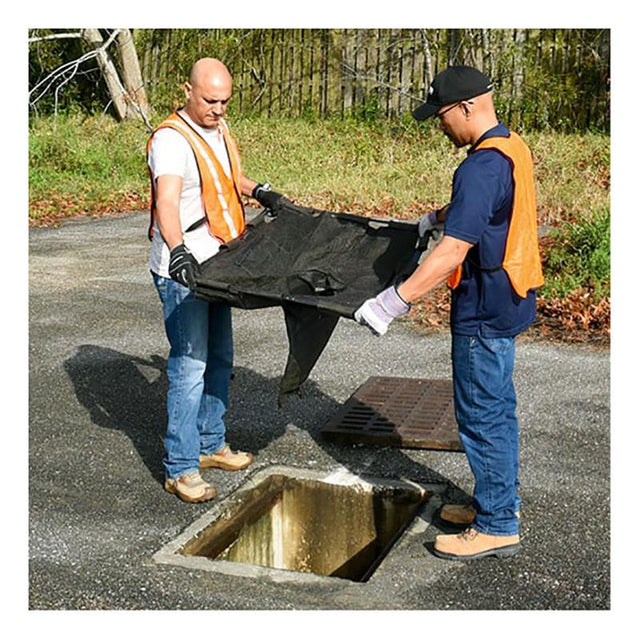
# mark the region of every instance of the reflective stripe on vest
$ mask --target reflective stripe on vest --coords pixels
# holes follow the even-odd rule
[[[149,153],[153,136],[158,130],[169,127],[181,133],[192,148],[199,170],[203,206],[210,231],[214,236],[223,242],[227,242],[241,235],[245,228],[245,214],[240,196],[241,190],[242,170],[240,158],[237,146],[229,132],[225,122],[221,121],[221,129],[230,161],[231,177],[227,176],[215,154],[204,138],[177,113],[174,113],[155,129],[149,140],[147,151]],[[151,175],[151,221],[148,236],[152,237],[156,211],[154,179]]]
[[[495,149],[509,160],[512,167],[514,186],[513,203],[502,267],[506,272],[513,288],[520,298],[525,298],[530,290],[540,287],[544,282],[537,238],[537,208],[533,172],[533,163],[531,153],[521,137],[512,131],[508,137],[490,137],[480,143],[473,152],[483,149]],[[462,264],[449,277],[447,284],[453,289],[457,288],[462,276]]]

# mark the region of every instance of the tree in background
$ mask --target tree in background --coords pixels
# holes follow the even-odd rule
[[[29,105],[36,112],[40,102],[53,99],[53,112],[57,113],[63,88],[73,80],[78,80],[78,88],[70,93],[71,100],[92,95],[91,84],[96,96],[100,96],[103,90],[98,80],[102,78],[110,99],[105,110],[112,104],[118,120],[140,118],[151,128],[148,121],[149,107],[133,38],[130,29],[101,30],[97,29],[82,29],[76,32],[51,31],[47,33],[31,29],[29,42],[36,50],[30,57],[30,78]],[[41,44],[53,42],[59,45],[53,51],[43,52]],[[95,73],[94,62],[99,70],[99,77]],[[115,49],[115,58],[109,49]]]
[[[149,110],[164,113],[181,105],[183,84],[194,61],[206,55],[223,59],[234,79],[233,114],[297,117],[363,117],[367,119],[398,119],[406,116],[423,100],[433,76],[450,64],[467,64],[477,67],[495,80],[498,111],[512,126],[522,129],[576,131],[609,129],[610,34],[609,29],[236,29],[83,29],[75,32],[31,30],[29,59],[30,103],[33,115],[80,109],[90,113],[112,109],[118,119],[148,117]]]

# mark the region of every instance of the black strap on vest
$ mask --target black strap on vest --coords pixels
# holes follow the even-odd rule
[[[205,216],[203,217],[192,224],[183,232],[187,233],[194,230],[198,228],[207,222],[207,217]]]
[[[495,272],[500,270],[503,268],[502,264],[492,267],[483,267],[472,260],[468,256],[466,261],[474,267],[482,272]]]

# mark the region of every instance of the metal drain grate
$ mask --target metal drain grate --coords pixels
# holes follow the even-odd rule
[[[463,451],[459,440],[453,406],[453,390],[451,381],[392,377],[371,377],[347,400],[329,422],[323,427],[322,434],[328,439],[417,448]]]

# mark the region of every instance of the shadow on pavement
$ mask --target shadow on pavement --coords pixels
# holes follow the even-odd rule
[[[64,367],[74,386],[77,399],[90,413],[91,421],[98,427],[122,431],[130,438],[140,457],[155,478],[160,482],[164,481],[162,458],[164,451],[163,439],[165,428],[166,395],[168,386],[165,370],[165,360],[155,354],[146,359],[94,345],[80,345],[73,356],[64,362]]]
[[[413,460],[398,448],[333,443],[324,439],[320,431],[341,405],[322,391],[313,380],[305,382],[303,397],[291,396],[282,408],[278,406],[279,378],[267,378],[247,368],[237,367],[233,370],[228,411],[226,418],[229,440],[234,448],[259,453],[285,434],[289,424],[307,432],[314,442],[339,464],[355,474],[362,473],[363,467],[372,464],[372,458],[383,459],[384,475],[400,474],[410,479],[448,485],[447,493],[457,494],[464,500],[464,493],[445,478]],[[120,430],[128,436],[144,464],[159,483],[165,482],[162,461],[164,453],[163,441],[166,424],[166,395],[168,387],[165,359],[155,354],[145,358],[94,345],[80,345],[73,356],[65,361],[64,366],[73,384],[78,401],[89,411],[92,423],[101,428]],[[300,452],[289,451],[298,464],[302,462]],[[370,475],[379,475],[380,470],[373,467],[365,472]]]

